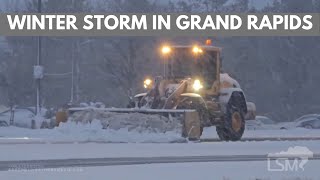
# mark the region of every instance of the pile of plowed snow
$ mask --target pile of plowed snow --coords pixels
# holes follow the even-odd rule
[[[181,132],[177,131],[170,131],[163,133],[149,132],[151,131],[138,132],[137,130],[131,129],[123,128],[116,130],[108,128],[109,129],[103,129],[102,122],[98,120],[94,120],[89,123],[80,123],[69,121],[65,123],[60,123],[59,127],[55,127],[54,129],[32,129],[13,127],[0,127],[0,141],[6,142],[9,141],[19,141],[21,138],[25,141],[37,141],[35,142],[41,141],[50,143],[71,142],[86,142],[119,143],[158,143],[179,142],[183,142],[186,140],[181,137]]]
[[[83,123],[68,121],[70,122],[59,124],[61,125],[53,130],[60,134],[59,138],[74,141],[93,141],[110,142],[110,143],[114,142],[119,143],[124,142],[122,143],[130,142],[128,143],[147,142],[151,143],[164,142],[176,142],[185,140],[181,136],[181,132],[175,130],[164,132],[152,132],[150,128],[147,128],[146,131],[141,131],[140,132],[141,128],[129,129],[125,127],[117,129],[111,129],[110,126],[106,129],[106,121],[100,120],[94,120],[87,123]]]
[[[6,127],[0,128],[0,137],[21,138],[27,137],[28,138],[34,138],[50,142],[81,142],[85,141],[100,142],[130,142],[134,143],[139,142],[178,142],[186,140],[181,137],[182,125],[179,119],[173,118],[168,118],[158,115],[151,115],[136,113],[116,113],[93,109],[84,111],[76,112],[71,115],[66,123],[60,123],[59,126],[52,129],[31,129],[12,127]]]
[[[100,121],[103,129],[112,130],[117,130],[126,129],[130,132],[145,133],[161,133],[172,132],[172,131],[181,133],[182,127],[181,120],[174,118],[167,118],[163,116],[157,115],[152,115],[137,113],[117,113],[100,110],[88,110],[84,111],[76,112],[69,117],[69,121],[86,124],[92,122],[90,121],[96,120]]]

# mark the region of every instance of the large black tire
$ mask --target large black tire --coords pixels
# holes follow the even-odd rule
[[[243,107],[243,101],[246,101],[240,96],[232,96],[232,97],[228,104],[227,103],[226,112],[223,118],[223,123],[216,127],[216,129],[217,133],[220,139],[224,141],[236,141],[240,140],[244,132],[245,128],[245,107]]]
[[[194,109],[198,112],[201,124],[200,129],[200,136],[201,136],[203,132],[203,128],[206,121],[207,121],[208,115],[206,111],[206,107],[204,103],[198,98],[188,97],[184,97],[186,98],[182,100],[177,107],[177,109]],[[187,132],[183,131],[182,134],[183,137],[187,137]]]

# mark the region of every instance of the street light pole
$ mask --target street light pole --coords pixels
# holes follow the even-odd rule
[[[41,79],[37,79],[36,81],[37,81],[36,98],[36,116],[40,116],[41,114],[40,99],[41,83]],[[41,44],[42,40],[40,36],[38,36],[38,40],[37,43],[38,47],[37,64],[39,67],[41,64]],[[42,9],[42,4],[41,0],[38,0],[38,13],[41,13]]]
[[[72,65],[71,69],[72,67],[71,74],[71,93],[70,104],[73,104],[74,102],[74,67],[75,59],[74,55],[75,57],[74,48],[74,43],[72,43],[72,51],[71,56],[72,62],[71,61]]]

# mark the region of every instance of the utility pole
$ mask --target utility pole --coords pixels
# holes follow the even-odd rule
[[[70,97],[71,95],[70,100],[70,104],[73,104],[74,102],[74,72],[75,56],[74,48],[75,48],[74,42],[72,42],[72,50],[71,57],[72,61],[72,65],[71,69],[72,67],[71,74],[71,92]]]
[[[39,78],[35,81],[37,81],[36,98],[36,116],[40,116],[41,114],[40,99],[41,83],[41,78]],[[38,47],[37,64],[37,66],[41,66],[41,47],[42,41],[41,36],[38,36],[38,44],[37,42]],[[38,13],[41,13],[42,9],[42,1],[40,0],[38,0]]]
[[[80,53],[80,45],[78,39],[76,42],[76,48],[77,56],[75,62],[75,66],[76,76],[77,80],[76,78],[75,88],[76,102],[79,102],[80,98],[80,55],[79,57]]]

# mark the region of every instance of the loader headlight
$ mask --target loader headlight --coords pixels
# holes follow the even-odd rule
[[[193,89],[196,91],[198,91],[203,88],[203,85],[202,85],[200,80],[196,79],[193,84]]]
[[[151,87],[152,83],[152,80],[148,78],[144,80],[144,88],[146,88],[146,89]]]
[[[171,48],[168,46],[163,46],[161,50],[162,54],[165,55],[169,54],[171,52]]]
[[[204,53],[203,52],[203,51],[200,47],[196,46],[194,46],[192,50],[193,53],[197,55],[198,54]]]

